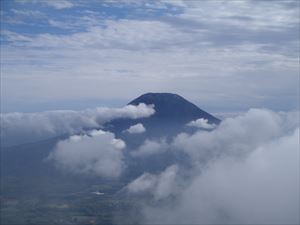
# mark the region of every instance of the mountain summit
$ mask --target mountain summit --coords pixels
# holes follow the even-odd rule
[[[168,93],[147,93],[142,95],[128,103],[128,105],[138,105],[139,103],[154,104],[155,114],[147,118],[135,119],[117,119],[110,122],[106,124],[106,128],[111,131],[122,136],[122,133],[131,126],[135,124],[140,123],[146,128],[147,137],[164,136],[173,136],[179,133],[184,131],[186,128],[186,124],[194,120],[201,119],[199,118],[207,119],[208,123],[213,124],[219,124],[221,120],[204,111],[192,103],[180,96],[176,94]]]
[[[140,103],[150,104],[154,104],[156,113],[151,117],[158,118],[162,118],[166,120],[175,120],[173,119],[179,120],[183,122],[189,122],[189,121],[201,118],[207,119],[211,123],[219,124],[220,120],[206,112],[202,110],[198,107],[192,103],[180,96],[176,94],[168,93],[146,93],[128,103],[128,105],[137,105]]]

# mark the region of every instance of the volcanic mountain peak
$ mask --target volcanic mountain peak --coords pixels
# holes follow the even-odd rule
[[[119,137],[124,138],[123,136],[127,133],[123,131],[134,125],[140,123],[145,127],[146,131],[143,135],[148,137],[165,136],[173,136],[177,134],[186,130],[186,125],[190,122],[202,118],[208,121],[209,124],[219,124],[220,120],[206,112],[202,110],[198,107],[192,103],[180,96],[176,94],[168,93],[146,93],[128,103],[128,105],[137,105],[140,103],[153,104],[155,109],[155,114],[151,116],[146,118],[134,119],[117,119],[107,123],[105,126],[108,130],[114,132]]]
[[[138,105],[140,103],[150,104],[154,104],[156,112],[153,117],[168,118],[168,119],[177,118],[184,120],[192,120],[201,118],[208,119],[209,122],[218,124],[221,121],[208,113],[202,110],[198,107],[192,103],[185,99],[179,95],[171,93],[146,93],[135,99],[128,104],[134,105]]]
[[[169,93],[154,93],[150,92],[142,95],[130,102],[129,104],[133,104],[133,105],[137,104],[141,102],[147,103],[147,104],[160,101],[161,102],[167,102],[165,103],[172,101],[176,102],[177,101],[186,101],[185,99],[177,94]]]

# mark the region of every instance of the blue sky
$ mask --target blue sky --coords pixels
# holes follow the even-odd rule
[[[141,94],[147,92],[172,92],[180,94],[205,109],[213,112],[246,110],[255,107],[270,108],[274,110],[294,110],[298,108],[299,80],[299,1],[280,0],[270,1],[220,1],[182,1],[178,0],[144,1],[123,0],[119,1],[18,0],[1,1],[1,108],[2,112],[19,111],[38,111],[54,109],[78,109],[97,106],[121,106]]]

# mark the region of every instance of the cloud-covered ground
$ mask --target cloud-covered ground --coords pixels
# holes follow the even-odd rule
[[[155,113],[153,106],[149,106],[142,103],[136,106],[128,105],[122,108],[111,108],[101,107],[93,109],[88,109],[81,111],[51,111],[36,113],[11,113],[1,114],[1,146],[10,145],[16,145],[22,143],[32,142],[66,134],[72,134],[81,132],[89,129],[100,128],[104,123],[116,118],[130,118],[135,119],[144,117],[148,117]]]
[[[131,149],[124,140],[119,139],[112,133],[100,130],[101,124],[114,118],[138,118],[152,115],[154,111],[153,107],[142,104],[136,106],[129,106],[119,109],[102,108],[77,112],[52,112],[32,114],[8,114],[1,118],[6,121],[1,129],[8,134],[24,135],[29,128],[43,135],[60,134],[59,125],[64,133],[68,132],[70,136],[64,140],[59,141],[46,160],[52,162],[60,171],[81,176],[95,176],[100,178],[121,179],[125,171],[132,166],[132,162],[143,160],[151,162],[153,155],[157,158],[164,156],[184,156],[173,161],[171,165],[167,165],[161,170],[155,172],[141,171],[141,175],[128,182],[120,191],[127,194],[129,198],[139,199],[138,208],[141,217],[139,222],[149,224],[296,224],[300,222],[299,213],[299,112],[275,112],[265,109],[252,109],[235,117],[225,119],[213,129],[206,130],[200,129],[192,133],[182,133],[168,140],[163,137],[147,139],[137,148]],[[75,131],[84,131],[80,134],[71,134]],[[125,135],[135,138],[135,135]],[[8,127],[11,133],[7,132]]]
[[[161,156],[167,152],[180,153],[185,155],[191,166],[187,168],[180,160],[162,170],[152,174],[147,172],[128,183],[122,190],[130,197],[139,197],[139,209],[142,216],[140,222],[150,224],[295,224],[299,223],[299,112],[281,112],[277,113],[264,109],[252,109],[247,112],[233,118],[227,118],[213,130],[199,130],[193,134],[181,133],[168,143],[164,138],[147,140],[136,150],[127,149],[124,141],[116,138],[112,133],[97,130],[93,130],[81,135],[74,135],[67,139],[59,142],[48,158],[60,169],[66,172],[90,176],[96,176],[115,179],[121,176],[130,165],[130,161],[124,158],[125,151],[131,151],[131,158],[142,157],[151,160],[152,155]]]

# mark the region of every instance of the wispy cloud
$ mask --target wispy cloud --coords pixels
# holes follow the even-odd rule
[[[19,16],[23,16],[28,17],[28,16],[33,17],[41,17],[45,15],[45,14],[40,11],[36,10],[26,10],[22,9],[24,10],[20,9],[11,9],[11,10],[15,15]]]
[[[45,5],[46,4],[57,9],[62,9],[71,8],[75,6],[74,1],[62,0],[47,0],[49,1],[43,1]]]
[[[122,96],[129,98],[146,91],[163,91],[178,92],[198,103],[209,106],[218,105],[223,108],[229,105],[236,110],[244,110],[250,107],[260,107],[265,106],[282,109],[286,108],[295,109],[298,90],[298,32],[299,24],[297,19],[299,14],[297,7],[298,1],[261,1],[257,3],[250,1],[160,1],[153,3],[145,1],[140,3],[124,1],[119,9],[117,3],[108,1],[97,4],[94,2],[90,5],[81,3],[75,9],[85,9],[79,12],[75,10],[52,17],[48,15],[40,29],[34,29],[28,34],[9,26],[5,27],[2,37],[3,41],[2,52],[6,56],[2,61],[2,81],[6,89],[3,95],[12,102],[16,100],[23,101],[24,92],[34,102],[44,101],[55,84],[56,94],[66,99],[75,98],[80,91],[81,98],[100,96],[118,97],[112,89],[118,89]],[[64,79],[71,82],[72,90],[65,91]],[[28,8],[21,11],[38,11],[49,12],[43,8]],[[17,88],[19,79],[23,81],[19,94],[11,91]],[[156,9],[155,14],[149,14],[147,9]],[[90,91],[81,91],[87,86]],[[110,88],[112,84],[117,87]],[[96,5],[100,10],[95,10]]]
[[[75,6],[76,6],[76,1],[64,0],[41,0],[43,1],[37,0],[17,0],[16,2],[23,4],[36,4],[43,5],[47,6],[52,7],[59,10],[71,8]]]

